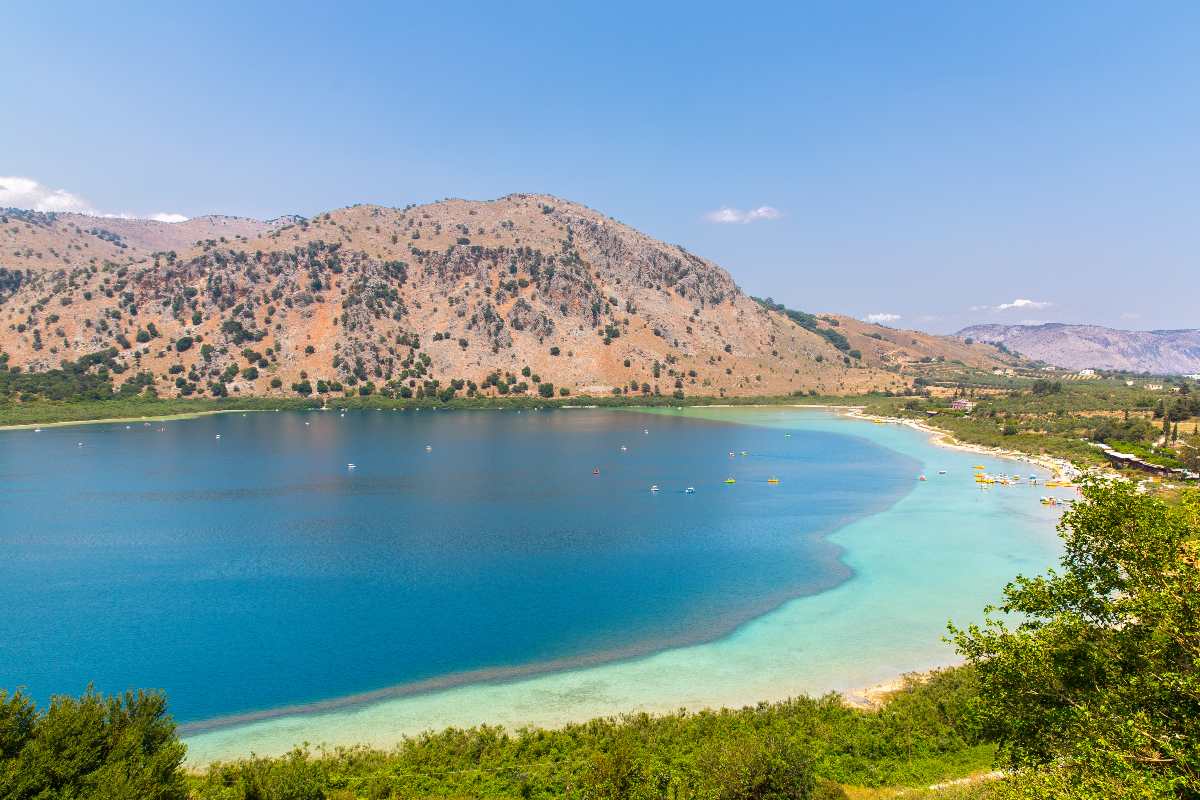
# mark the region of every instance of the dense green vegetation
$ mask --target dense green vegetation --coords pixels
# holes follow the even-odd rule
[[[1200,797],[1200,492],[1190,491],[1174,506],[1136,491],[1132,483],[1091,483],[1083,488],[1083,500],[1067,511],[1059,528],[1066,544],[1061,569],[1035,578],[1020,577],[1006,588],[1003,601],[985,625],[954,630],[956,645],[978,672],[980,687],[973,709],[985,735],[1000,743],[1005,762],[1018,773],[1000,790],[1003,797],[1035,798]]]
[[[111,800],[182,800],[188,795],[181,766],[186,748],[179,741],[162,695],[139,692],[105,699],[90,690],[80,698],[57,697],[40,713],[31,700],[19,691],[10,695],[0,688],[0,798],[7,800],[48,800],[55,798],[107,798]]]
[[[836,798],[863,795],[864,787],[919,787],[985,769],[996,756],[1009,771],[1004,779],[950,789],[904,791],[905,797],[1010,799],[1200,798],[1200,674],[1200,492],[1190,491],[1175,505],[1137,492],[1132,483],[1090,482],[1059,526],[1066,545],[1061,567],[1043,576],[1016,578],[985,624],[951,631],[968,664],[909,683],[875,712],[848,708],[835,695],[729,710],[600,719],[555,730],[451,729],[411,738],[389,751],[355,748],[328,751],[300,749],[278,758],[251,757],[185,774],[178,768],[183,754],[160,696],[137,693],[105,700],[90,692],[80,699],[58,698],[39,713],[24,695],[0,693],[0,798],[146,798],[212,800],[435,797],[588,798]]]

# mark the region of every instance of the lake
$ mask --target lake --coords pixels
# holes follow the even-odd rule
[[[949,611],[980,608],[1018,567],[1047,565],[1053,555],[1052,512],[998,492],[984,500],[966,481],[969,455],[930,446],[919,433],[802,410],[697,410],[653,414],[619,410],[571,409],[548,411],[392,411],[241,413],[162,423],[107,424],[0,433],[0,539],[6,556],[0,574],[0,686],[25,686],[40,702],[55,692],[78,693],[90,682],[105,693],[132,687],[162,688],[195,747],[226,755],[249,742],[260,752],[280,749],[298,719],[352,736],[365,722],[393,733],[468,721],[540,722],[647,706],[645,698],[567,696],[557,718],[538,717],[532,696],[498,705],[472,694],[610,674],[690,653],[695,664],[797,605],[853,590],[859,603],[897,591],[886,575],[976,569],[974,589],[923,587],[890,603],[923,626],[943,627]],[[731,686],[776,696],[772,668],[741,663],[741,679],[712,667],[684,693],[658,688],[667,704],[727,701]],[[945,511],[969,502],[970,529],[986,531],[1008,517],[989,549],[948,547]],[[876,580],[864,581],[878,565],[855,561],[881,544],[913,559]],[[839,536],[890,519],[892,541],[856,547]],[[961,482],[918,482],[932,455],[955,469]],[[794,626],[753,653],[794,659]],[[830,667],[864,645],[850,634],[839,647],[807,658]],[[907,668],[899,642],[872,669]],[[904,506],[944,495],[915,519]],[[271,730],[270,745],[236,736]],[[935,662],[936,634],[917,650]],[[790,690],[809,688],[800,668]],[[645,674],[621,685],[654,686]],[[920,541],[894,541],[917,530]],[[373,717],[392,707],[390,722]]]

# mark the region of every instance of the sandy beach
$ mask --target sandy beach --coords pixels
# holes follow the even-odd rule
[[[937,428],[918,420],[903,418],[879,416],[866,413],[862,407],[842,407],[847,409],[842,416],[878,423],[902,425],[928,434],[932,443],[938,446],[1033,464],[1049,470],[1056,475],[1073,480],[1079,477],[1082,473],[1073,463],[1066,459],[1048,455],[1033,455],[1014,450],[965,442],[958,439],[951,433]]]

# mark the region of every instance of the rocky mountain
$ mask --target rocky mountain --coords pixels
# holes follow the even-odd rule
[[[874,326],[838,316],[797,315],[745,296],[725,270],[680,246],[664,244],[589,208],[546,195],[512,195],[489,202],[454,200],[400,209],[359,205],[305,218],[264,222],[231,217],[204,217],[177,224],[2,210],[0,221],[0,364],[38,373],[87,356],[85,370],[114,372],[136,392],[151,387],[161,395],[380,392],[402,396],[527,392],[544,394],[675,393],[733,396],[799,392],[848,393],[874,389],[900,391],[911,385],[911,364],[948,358],[986,367],[1001,359],[995,348]]]
[[[0,265],[10,269],[44,271],[106,262],[128,264],[144,261],[155,252],[181,251],[200,246],[208,240],[226,243],[256,237],[297,220],[291,217],[265,222],[248,218],[219,215],[209,215],[172,223],[143,219],[95,216],[77,213],[36,212],[4,207],[0,212]]]
[[[978,325],[965,328],[956,334],[960,339],[1000,344],[1028,358],[1071,369],[1096,368],[1160,374],[1200,374],[1200,330],[1125,331],[1100,326],[1048,323],[1034,326],[1018,325]]]

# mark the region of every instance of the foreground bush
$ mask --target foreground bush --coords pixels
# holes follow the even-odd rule
[[[1200,798],[1200,492],[1185,493],[1177,506],[1137,492],[1132,483],[1092,483],[1083,489],[1084,499],[1065,514],[1059,527],[1066,546],[1061,569],[1036,578],[1019,578],[1007,587],[1003,604],[994,610],[1021,615],[1015,626],[1000,617],[955,633],[959,649],[977,669],[981,688],[975,703],[985,733],[1000,743],[1009,766],[1019,773],[997,790],[1001,797],[1034,798]]]
[[[21,691],[10,695],[0,689],[0,799],[9,800],[64,798],[104,798],[108,800],[182,800],[187,796],[181,765],[185,753],[161,695],[139,692],[106,699],[89,690],[82,698],[56,697],[41,714]]]

